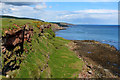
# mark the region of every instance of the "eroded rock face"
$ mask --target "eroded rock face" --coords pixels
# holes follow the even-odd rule
[[[20,28],[22,29],[18,30],[18,31],[11,30],[13,31],[5,31],[6,35],[6,36],[2,38],[3,44],[3,46],[7,48],[7,49],[11,47],[12,48],[13,48],[19,44],[20,44],[24,41],[29,40],[31,35],[33,34],[33,28],[25,29]],[[27,27],[28,28],[28,24]],[[25,25],[25,27],[26,27],[26,26]]]
[[[5,75],[6,75],[6,73],[13,70],[18,69],[21,63],[22,56],[21,56],[23,52],[23,45],[24,41],[30,42],[31,41],[31,37],[33,34],[33,28],[28,26],[27,24],[27,29],[26,30],[26,25],[24,26],[22,27],[24,28],[19,28],[18,30],[12,29],[14,30],[5,31],[6,36],[3,36],[2,39],[2,52],[4,55],[2,56],[3,60],[3,65],[4,67],[2,69],[2,74]],[[18,61],[20,62],[16,64],[17,61]],[[20,59],[17,59],[18,56]],[[16,56],[16,57],[13,56],[17,55]]]
[[[5,31],[5,35],[7,36],[2,36],[2,54],[4,54],[2,57],[3,61],[2,74],[6,76],[7,78],[8,73],[13,71],[17,69],[19,69],[21,63],[24,59],[24,56],[22,54],[24,50],[26,54],[27,52],[28,54],[28,50],[24,48],[23,50],[23,45],[24,41],[29,42],[27,43],[31,43],[31,36],[33,36],[33,30],[34,30],[32,26],[24,25],[23,28],[20,28],[20,27],[15,24],[15,26],[19,27],[17,28],[19,29],[12,29],[14,30],[8,29],[10,30]],[[47,28],[51,28],[51,25],[44,25],[37,28],[40,30],[40,33],[44,33],[44,29]]]

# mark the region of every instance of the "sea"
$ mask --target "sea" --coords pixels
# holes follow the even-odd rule
[[[56,36],[62,37],[69,40],[92,40],[99,41],[99,42],[108,44],[112,46],[116,47],[116,49],[120,50],[119,47],[118,43],[119,45],[120,41],[119,43],[119,37],[118,39],[119,34],[118,34],[120,29],[119,29],[118,25],[69,25],[68,29],[67,27],[66,30],[60,30],[56,32]]]

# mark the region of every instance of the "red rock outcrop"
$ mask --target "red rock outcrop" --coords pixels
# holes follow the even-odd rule
[[[7,48],[11,47],[11,48],[16,46],[21,43],[25,41],[29,41],[30,43],[30,37],[33,33],[33,28],[31,27],[32,28],[28,28],[30,26],[26,25],[24,26],[22,26],[24,27],[17,30],[18,31],[14,30],[14,29],[9,31],[5,31],[6,35],[6,36],[2,38],[3,43],[2,47],[3,46]],[[28,29],[25,28],[27,27]],[[3,48],[3,50],[4,50],[4,49]]]

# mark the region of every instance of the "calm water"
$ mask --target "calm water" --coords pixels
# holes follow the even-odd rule
[[[75,26],[71,26],[65,30],[61,30],[56,32],[56,36],[62,37],[69,40],[93,40],[100,41],[100,42],[109,44],[115,46],[118,50],[118,26],[116,25],[73,25]]]

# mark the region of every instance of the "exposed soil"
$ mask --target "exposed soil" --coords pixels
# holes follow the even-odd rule
[[[73,43],[70,44],[71,49],[74,51],[75,51],[79,58],[82,58],[86,65],[84,68],[87,67],[86,69],[88,68],[91,70],[87,71],[89,70],[85,71],[88,73],[86,74],[92,74],[90,73],[95,74],[91,77],[95,76],[93,77],[97,78],[95,77],[102,78],[115,78],[120,77],[120,52],[116,50],[116,48],[109,46],[111,45],[101,43],[93,40],[73,40]],[[86,70],[82,71],[85,73],[84,71]]]

